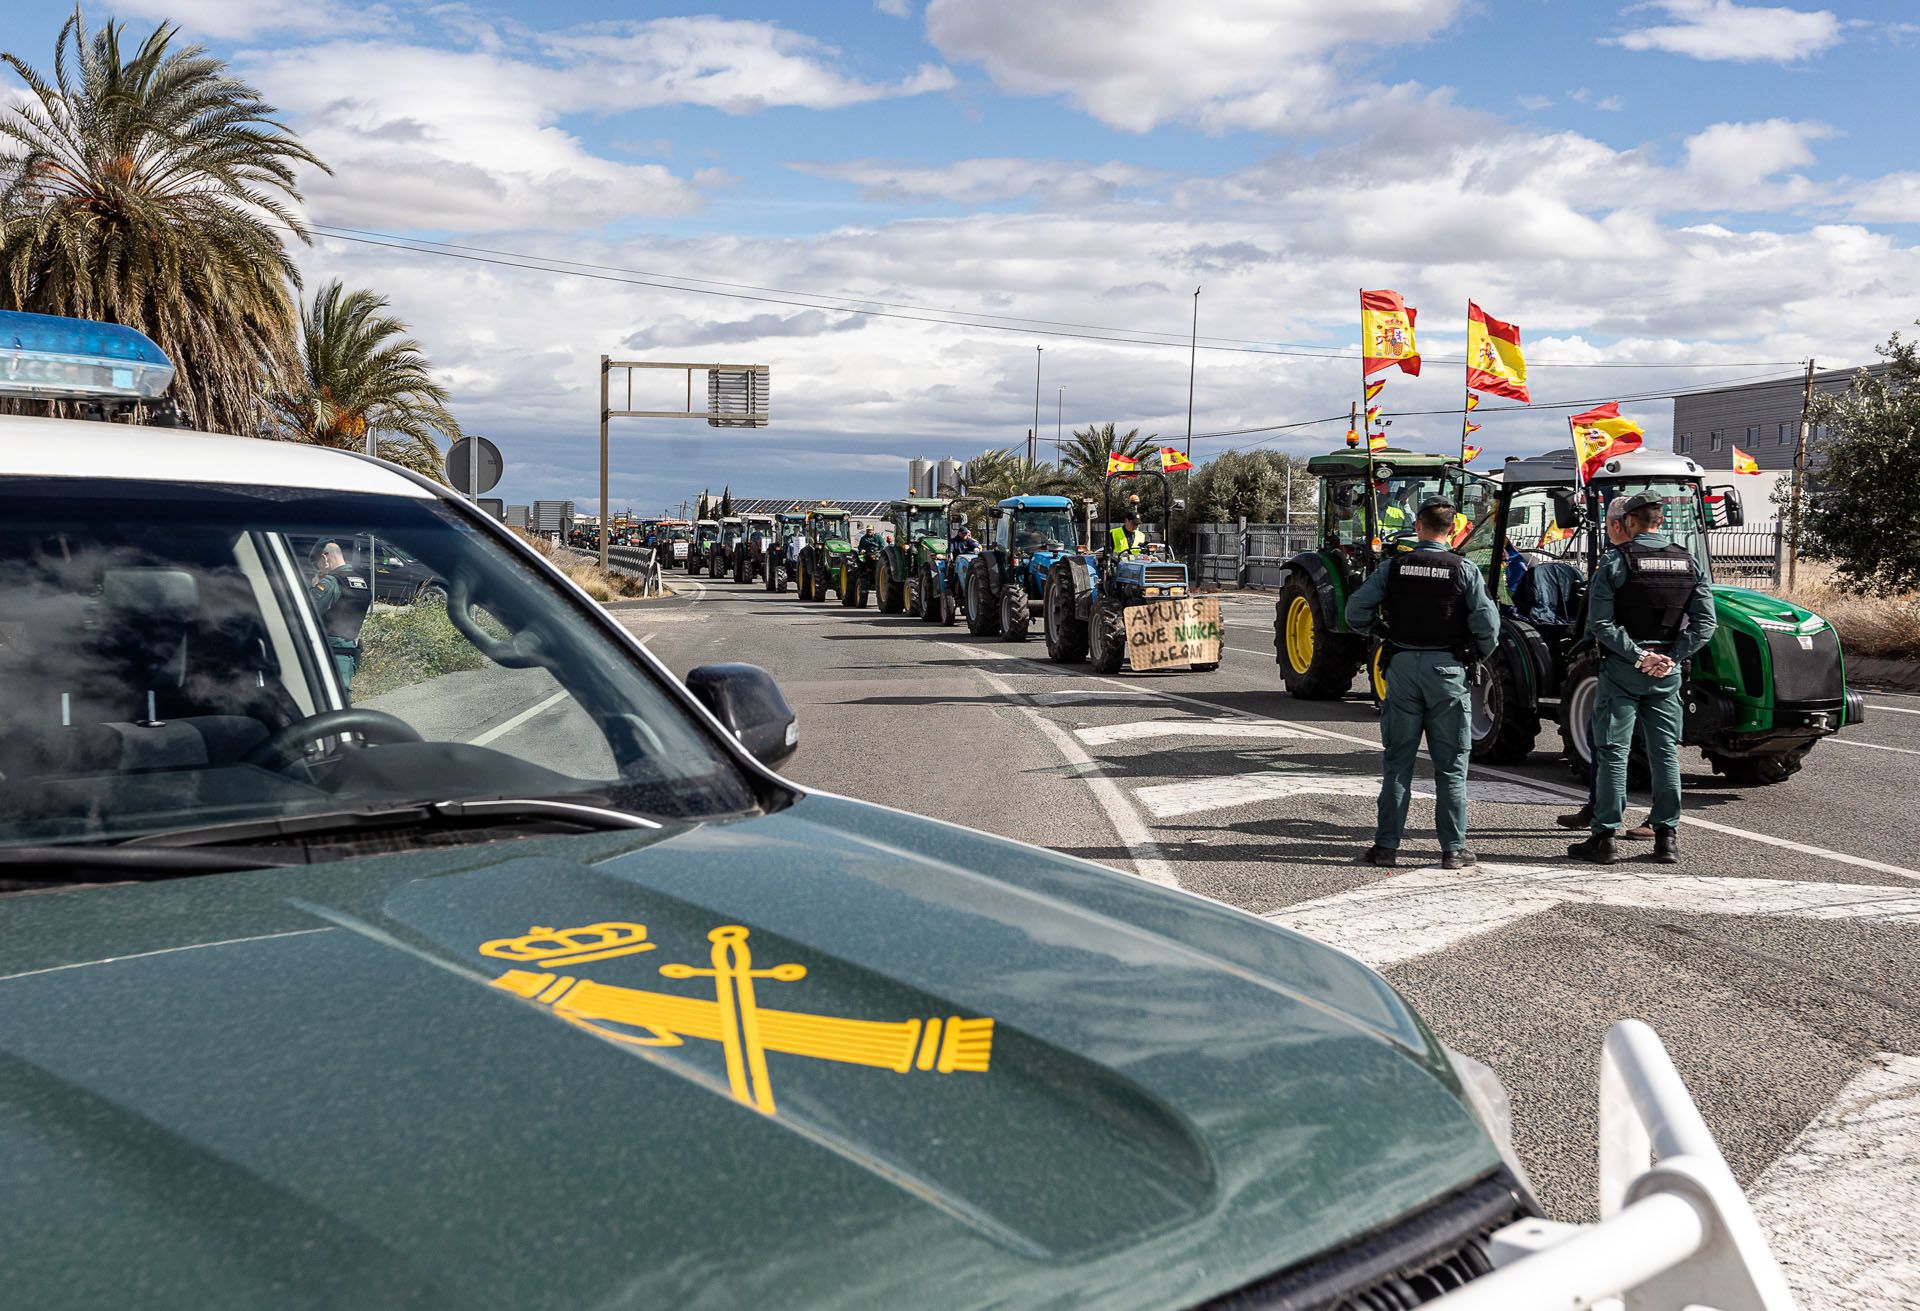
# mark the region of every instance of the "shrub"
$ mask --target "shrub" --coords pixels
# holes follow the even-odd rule
[[[481,669],[487,661],[451,623],[444,604],[431,598],[403,607],[377,607],[369,612],[361,633],[362,656],[351,691],[355,700],[361,700],[451,672]]]

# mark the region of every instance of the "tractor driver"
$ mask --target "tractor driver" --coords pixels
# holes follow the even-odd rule
[[[1121,526],[1110,529],[1110,545],[1113,555],[1124,555],[1140,552],[1145,546],[1145,534],[1139,529],[1140,520],[1137,508],[1129,508],[1126,512]]]
[[[314,584],[315,604],[342,687],[349,691],[360,660],[360,634],[372,601],[372,592],[366,579],[349,568],[342,549],[336,540],[327,540],[316,546],[310,558],[315,574]]]
[[[956,533],[951,542],[951,553],[956,554],[971,554],[976,552],[979,547],[978,541],[972,537],[970,527],[963,523],[958,528]]]
[[[862,553],[876,553],[883,549],[885,544],[879,534],[873,527],[869,525],[857,543],[857,549]]]

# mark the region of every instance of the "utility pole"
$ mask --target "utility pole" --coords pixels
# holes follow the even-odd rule
[[[1062,423],[1064,386],[1060,385],[1057,390],[1056,440],[1055,447],[1055,464],[1059,463],[1061,456],[1062,432]]]
[[[1791,487],[1788,553],[1788,589],[1793,589],[1796,579],[1802,497],[1810,434],[1810,416],[1815,368],[1815,361],[1810,358],[1807,364],[1803,393],[1803,409],[1800,423]]]
[[[1037,437],[1039,418],[1039,405],[1041,370],[1041,358],[1044,348],[1036,345],[1036,370],[1034,416],[1034,423],[1029,432],[1029,445],[1028,458],[1030,464],[1037,463]]]
[[[600,464],[598,545],[599,564],[603,572],[607,567],[610,524],[609,469],[609,399],[608,395],[610,357],[602,354],[599,367],[600,379],[599,431]]]
[[[1197,360],[1197,311],[1201,287],[1197,286],[1193,296],[1192,335],[1190,341],[1190,361],[1189,398],[1185,452],[1187,459],[1191,460],[1192,424],[1194,401],[1194,389],[1195,367]]]

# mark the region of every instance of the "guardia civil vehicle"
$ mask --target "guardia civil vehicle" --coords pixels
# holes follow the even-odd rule
[[[799,743],[793,714],[763,670],[715,663],[677,679],[626,629],[505,527],[438,484],[348,451],[104,423],[8,416],[0,420],[0,1196],[5,1302],[24,1307],[913,1307],[1290,1308],[1575,1305],[1637,1283],[1656,1307],[1784,1308],[1789,1301],[1747,1206],[1655,1038],[1631,1024],[1608,1039],[1602,1221],[1558,1227],[1537,1216],[1492,1071],[1444,1048],[1390,985],[1356,960],[1248,914],[1060,854],[798,786],[773,770]],[[372,614],[353,688],[341,684],[295,539],[358,534],[393,542],[449,580],[447,607]],[[12,346],[8,385],[97,377],[112,408],[142,408],[143,338],[27,324],[65,349]],[[426,642],[393,614],[443,623]]]

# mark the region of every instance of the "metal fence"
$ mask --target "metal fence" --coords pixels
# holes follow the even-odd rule
[[[1293,555],[1316,546],[1317,526],[1310,521],[1286,525],[1241,523],[1194,524],[1190,561],[1196,583],[1274,589],[1279,586],[1281,565]],[[1766,522],[1709,532],[1708,547],[1715,577],[1721,581],[1764,586],[1777,586],[1784,574],[1785,538],[1780,523]]]

